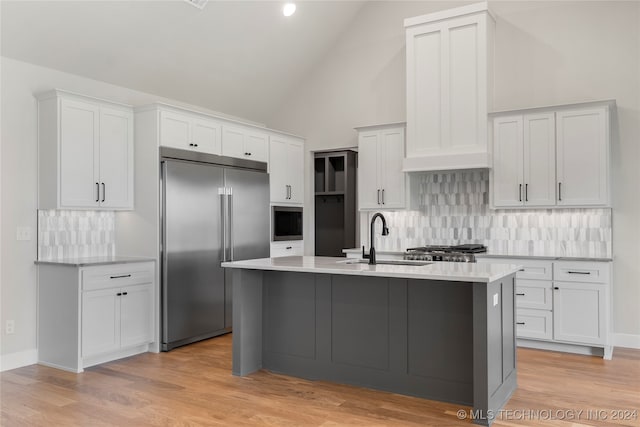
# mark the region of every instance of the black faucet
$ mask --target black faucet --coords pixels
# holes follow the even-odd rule
[[[363,258],[369,258],[369,264],[376,264],[376,255],[374,245],[374,240],[375,222],[378,217],[382,219],[382,236],[387,236],[389,233],[386,223],[386,219],[381,213],[377,213],[372,216],[370,227],[370,247],[369,256],[364,256],[364,245],[363,248]]]

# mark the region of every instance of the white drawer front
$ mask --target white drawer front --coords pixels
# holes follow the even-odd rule
[[[552,280],[552,268],[553,262],[549,260],[526,259],[522,258],[505,258],[483,257],[481,256],[477,258],[477,263],[499,263],[521,265],[521,269],[516,274],[516,278],[521,279],[546,280]]]
[[[271,243],[270,252],[270,256],[273,258],[277,257],[292,256],[302,256],[304,252],[304,248],[303,241],[302,240],[298,241],[274,242]]]
[[[84,267],[82,274],[82,290],[87,291],[100,289],[115,288],[132,285],[148,283],[154,282],[154,270],[153,263],[131,263],[129,264],[115,264],[106,266],[90,267]]]
[[[524,338],[547,339],[552,339],[553,328],[552,321],[552,312],[544,310],[522,309],[518,309],[516,317],[516,328],[517,337]]]
[[[610,263],[606,262],[571,261],[558,261],[554,263],[554,281],[591,283],[609,283],[610,279]]]
[[[541,281],[522,279],[518,279],[516,283],[516,308],[525,308],[549,310],[552,310],[552,282],[548,281]]]

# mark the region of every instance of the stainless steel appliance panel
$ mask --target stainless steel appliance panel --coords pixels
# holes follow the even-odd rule
[[[220,265],[222,258],[222,198],[218,190],[224,186],[224,173],[221,167],[201,164],[166,160],[163,165],[163,349],[165,350],[222,333],[225,327],[225,297],[224,272]]]
[[[239,169],[225,169],[225,184],[230,194],[228,202],[229,203],[231,260],[242,260],[269,257],[270,250],[269,235],[270,218],[269,205],[269,176],[265,173]]]

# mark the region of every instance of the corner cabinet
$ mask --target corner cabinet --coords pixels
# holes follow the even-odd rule
[[[401,170],[404,156],[405,130],[404,124],[391,124],[356,128],[358,135],[358,203],[359,209],[401,209],[406,207],[406,174]]]
[[[128,106],[57,90],[38,95],[39,185],[39,209],[88,209],[133,210],[134,169],[133,109]]]
[[[482,168],[490,167],[488,140],[487,114],[492,105],[493,72],[492,67],[495,20],[484,2],[406,19],[407,103],[407,149],[403,167],[406,172],[415,171]]]
[[[153,262],[137,262],[133,263],[90,266],[79,266],[60,264],[40,264],[38,293],[39,303],[38,328],[39,340],[39,363],[74,372],[82,372],[86,367],[148,351],[150,345],[154,340],[154,314],[155,268]]]
[[[271,136],[269,143],[270,196],[271,203],[298,204],[304,203],[304,144],[303,140],[286,136]]]
[[[491,182],[493,207],[500,208],[525,207],[610,207],[610,133],[609,126],[611,110],[616,106],[613,100],[581,104],[496,113],[493,119],[493,166]]]

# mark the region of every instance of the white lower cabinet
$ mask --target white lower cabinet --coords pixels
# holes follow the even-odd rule
[[[581,352],[588,352],[589,347],[603,348],[603,356],[608,359],[612,351],[610,332],[611,325],[610,312],[611,262],[603,262],[521,259],[508,258],[500,259],[479,257],[478,262],[485,263],[492,262],[518,264],[524,266],[516,275],[516,324],[518,341],[527,346]]]
[[[302,256],[304,253],[304,240],[296,240],[294,241],[287,241],[271,242],[270,249],[270,257],[274,258],[278,257],[291,256]]]
[[[150,343],[154,341],[154,312],[155,268],[152,262],[131,263],[90,266],[72,266],[61,264],[39,264],[39,301],[38,331],[39,339],[39,363],[75,372],[82,372],[84,368],[108,361],[148,351]]]

